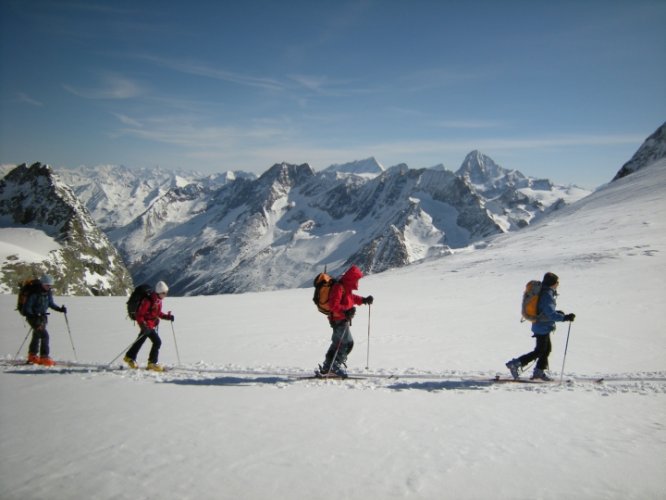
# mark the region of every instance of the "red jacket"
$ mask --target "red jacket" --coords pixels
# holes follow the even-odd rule
[[[362,271],[357,266],[353,265],[343,274],[339,282],[335,283],[332,288],[329,297],[329,305],[330,311],[329,318],[333,321],[340,321],[345,319],[344,312],[350,309],[356,305],[360,305],[364,302],[362,297],[353,293],[353,291],[358,289],[358,282],[363,276]]]
[[[165,319],[169,316],[162,313],[162,300],[154,291],[149,297],[141,301],[136,313],[136,321],[140,326],[144,325],[150,329],[154,329],[158,326],[160,318]]]

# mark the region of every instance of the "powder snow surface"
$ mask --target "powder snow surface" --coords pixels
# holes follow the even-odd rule
[[[331,334],[325,319],[311,304],[312,289],[206,297],[166,298],[164,306],[176,316],[175,324],[161,324],[161,363],[177,367],[166,373],[100,369],[130,343],[137,330],[124,316],[124,298],[56,298],[69,307],[68,320],[80,365],[43,368],[10,365],[27,331],[14,309],[14,296],[1,296],[0,353],[4,355],[0,376],[0,499],[360,499],[666,499],[666,341],[664,316],[666,260],[666,162],[661,162],[612,184],[534,226],[489,240],[484,248],[471,249],[361,280],[359,293],[376,297],[372,308],[360,307],[352,328],[357,343],[349,358],[349,372],[368,378],[343,381],[298,380],[322,361]],[[578,315],[571,328],[563,384],[490,383],[495,374],[508,375],[504,362],[533,348],[528,324],[519,322],[520,295],[527,280],[540,278],[546,270],[560,275],[558,308]],[[53,357],[65,361],[75,359],[63,315],[53,312],[50,318]],[[560,324],[554,337],[550,371],[559,379],[569,324]],[[146,343],[138,359],[144,364],[149,350]]]

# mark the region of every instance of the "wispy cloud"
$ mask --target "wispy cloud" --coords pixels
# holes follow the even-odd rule
[[[380,142],[369,145],[368,149],[381,156],[381,152],[394,156],[403,156],[408,159],[411,155],[420,154],[446,153],[460,151],[470,151],[476,149],[487,151],[540,149],[558,149],[575,147],[632,144],[639,144],[645,139],[637,135],[629,134],[611,134],[609,135],[583,135],[536,137],[495,138],[479,138],[405,141]]]
[[[272,143],[284,140],[289,136],[289,129],[285,124],[274,121],[258,121],[245,127],[237,126],[227,126],[205,123],[200,117],[189,115],[168,115],[137,118],[122,114],[114,114],[123,126],[114,133],[116,137],[129,136],[149,141],[173,145],[203,154],[207,151],[218,151],[232,147],[242,148],[263,143]]]
[[[112,113],[120,122],[127,126],[137,128],[141,128],[143,127],[142,123],[124,114],[118,113]]]
[[[17,93],[17,98],[18,102],[30,105],[36,107],[42,107],[43,103],[31,97],[27,94],[22,92]]]
[[[487,71],[479,70],[475,71],[467,70],[458,70],[450,68],[434,68],[411,72],[400,77],[398,83],[406,92],[420,92],[432,89],[451,86],[463,82],[491,77]]]
[[[382,90],[376,85],[369,85],[363,84],[360,80],[350,79],[331,78],[325,75],[292,74],[287,77],[296,84],[299,90],[304,89],[318,95],[328,97],[342,97],[375,93]]]
[[[224,68],[220,68],[206,62],[190,59],[171,58],[147,54],[139,54],[132,57],[179,73],[233,83],[241,86],[276,92],[300,92],[304,90],[313,94],[336,97],[369,93],[379,91],[376,87],[362,84],[359,80],[352,79],[332,78],[326,75],[304,74],[291,74],[284,77],[250,75],[246,73],[234,71]]]
[[[254,76],[218,68],[199,61],[167,58],[144,54],[134,56],[138,59],[166,68],[182,73],[235,83],[239,85],[265,89],[266,90],[277,91],[284,90],[287,86],[284,82],[274,78],[268,77]]]
[[[115,74],[105,73],[98,77],[98,82],[97,86],[91,87],[85,87],[63,84],[64,89],[76,96],[87,99],[112,100],[120,100],[134,98],[139,96],[144,93],[143,87],[131,79]]]
[[[486,120],[480,119],[476,120],[470,119],[462,119],[460,120],[443,120],[434,122],[433,126],[440,128],[466,130],[473,129],[490,129],[503,127],[506,123],[495,120]]]

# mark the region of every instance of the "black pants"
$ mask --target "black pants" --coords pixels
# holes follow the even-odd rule
[[[549,366],[548,359],[550,353],[552,349],[550,337],[550,333],[544,335],[535,335],[536,341],[535,349],[531,352],[523,355],[518,358],[521,364],[521,368],[525,366],[536,359],[537,360],[536,369],[547,370]]]
[[[149,355],[148,361],[151,363],[158,363],[159,350],[161,346],[161,340],[156,330],[148,328],[142,328],[137,339],[127,352],[125,355],[135,361],[139,351],[143,345],[146,339],[151,339],[152,345]]]
[[[50,352],[49,341],[49,335],[46,328],[47,322],[46,316],[30,317],[27,320],[32,329],[32,337],[29,346],[29,354],[39,355],[42,357],[48,357]]]

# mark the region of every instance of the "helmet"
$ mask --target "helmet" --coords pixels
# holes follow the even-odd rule
[[[53,277],[47,274],[44,274],[40,279],[41,284],[44,285],[52,286],[54,285],[54,281]]]
[[[169,289],[167,285],[164,281],[159,281],[155,286],[155,292],[158,294],[167,294]]]

